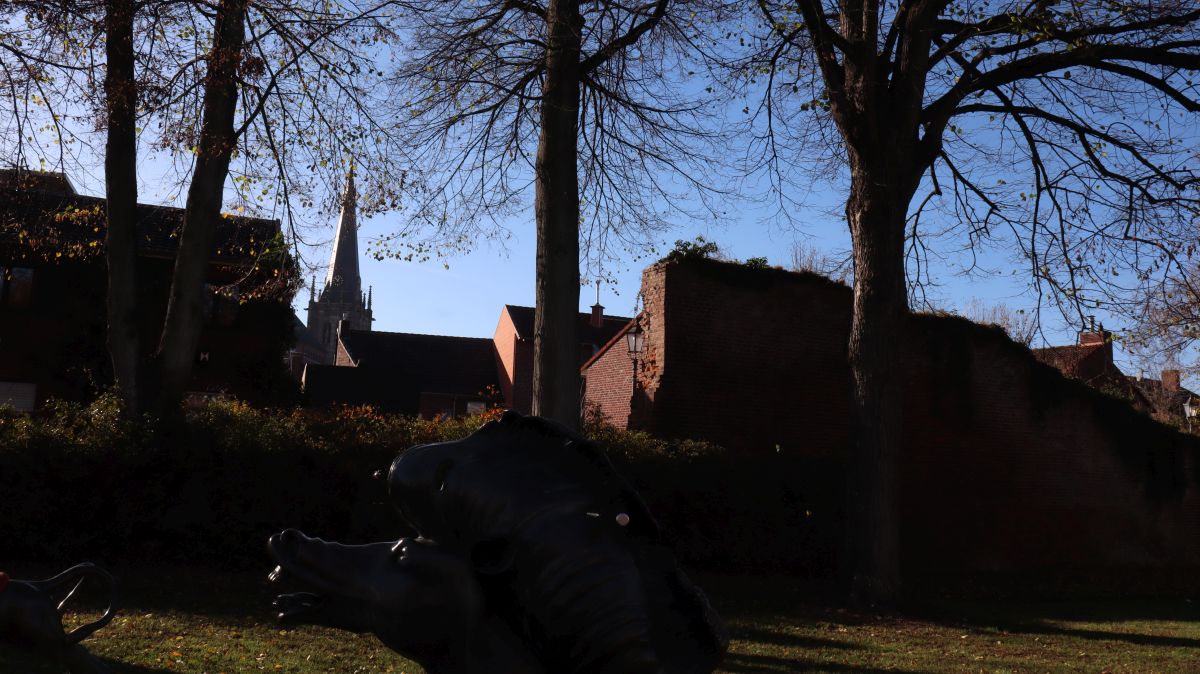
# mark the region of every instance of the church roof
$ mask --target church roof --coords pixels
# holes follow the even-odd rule
[[[411,413],[419,412],[421,393],[445,394],[481,398],[490,387],[499,391],[499,378],[494,344],[491,339],[403,333],[344,330],[340,341],[356,367],[334,366],[311,366],[306,378],[306,387],[311,403],[318,406],[332,404],[371,404],[387,410]]]

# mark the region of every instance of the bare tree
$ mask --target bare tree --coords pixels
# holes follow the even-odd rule
[[[77,47],[81,54],[104,44],[104,94],[83,99],[96,113],[97,125],[107,130],[104,154],[108,203],[106,251],[109,263],[109,342],[116,379],[132,415],[143,409],[171,411],[187,384],[202,323],[204,284],[227,187],[233,187],[238,210],[284,216],[293,239],[298,238],[292,207],[311,207],[324,186],[339,185],[351,162],[370,178],[365,207],[377,210],[395,205],[402,184],[401,153],[388,146],[390,125],[377,116],[381,101],[373,97],[376,50],[390,35],[382,19],[389,2],[309,2],[221,0],[216,3],[113,0],[91,3],[62,0],[57,12],[44,11],[37,3],[22,3],[23,18],[52,27],[69,22],[92,40]],[[178,188],[187,193],[169,302],[161,333],[153,350],[141,346],[136,324],[134,212],[137,200],[136,162],[140,151],[164,152],[176,158]],[[44,77],[49,92],[86,91],[100,66],[70,67],[80,56],[51,50],[45,52],[69,66],[57,66],[56,77]],[[287,253],[281,241],[261,241],[258,260]],[[79,129],[65,128],[53,134],[58,142]],[[27,139],[18,138],[16,149],[28,148]],[[13,113],[14,125],[30,115]]]
[[[1167,360],[1196,374],[1200,369],[1194,350],[1200,337],[1200,261],[1189,260],[1180,273],[1174,275],[1165,283],[1147,286],[1139,297],[1137,322],[1127,336],[1127,342],[1137,360],[1152,364]]]
[[[574,427],[579,421],[578,339],[576,335],[581,254],[595,263],[620,245],[638,245],[640,235],[663,228],[670,218],[666,211],[683,194],[700,194],[701,212],[716,189],[704,177],[712,155],[707,146],[713,138],[703,91],[689,97],[682,83],[696,76],[695,56],[707,43],[700,27],[706,11],[700,4],[658,0],[646,3],[486,0],[482,2],[410,2],[406,5],[411,37],[396,72],[397,99],[403,101],[402,132],[411,147],[424,196],[412,212],[412,221],[470,238],[521,206],[530,182],[534,184],[537,239],[534,388],[534,411]]]
[[[792,248],[790,269],[794,271],[801,271],[814,273],[844,283],[852,283],[852,266],[849,258],[839,258],[824,252],[817,248],[801,242],[795,242]]]
[[[1192,0],[999,0],[900,0],[892,4],[875,0],[756,0],[767,27],[747,70],[767,86],[756,120],[765,168],[785,180],[807,159],[839,163],[849,188],[845,211],[853,245],[855,298],[849,352],[854,381],[855,446],[850,459],[848,533],[854,596],[867,601],[890,601],[901,595],[897,517],[897,470],[901,460],[900,388],[892,352],[902,338],[907,310],[906,278],[918,277],[930,234],[953,237],[959,246],[1005,245],[1024,262],[1037,295],[1079,322],[1085,308],[1124,297],[1120,279],[1162,278],[1163,269],[1179,263],[1189,249],[1198,200],[1194,147],[1196,111],[1200,109],[1194,78],[1200,63],[1200,11]]]
[[[995,304],[984,303],[977,298],[972,298],[958,312],[963,316],[975,322],[988,325],[994,325],[1003,329],[1012,340],[1028,347],[1032,345],[1039,329],[1037,313],[1019,309],[1014,309],[1003,303]]]

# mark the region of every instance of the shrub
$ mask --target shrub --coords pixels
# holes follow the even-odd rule
[[[0,411],[0,514],[6,539],[0,559],[65,563],[85,559],[104,561],[157,560],[199,562],[229,566],[264,566],[266,537],[286,527],[296,527],[318,536],[354,543],[412,535],[386,498],[384,481],[372,478],[408,446],[464,437],[496,413],[442,422],[381,413],[371,407],[346,407],[331,412],[257,409],[238,402],[214,402],[192,412],[174,427],[131,424],[121,420],[117,399],[105,396],[88,406],[56,402],[34,417]],[[585,431],[608,449],[614,463],[642,493],[661,524],[666,539],[686,562],[709,567],[816,571],[828,566],[832,553],[809,501],[798,496],[791,465],[779,457],[739,457],[716,445],[689,440],[669,441],[590,422]]]

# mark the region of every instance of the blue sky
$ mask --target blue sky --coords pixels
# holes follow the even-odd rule
[[[410,262],[388,259],[380,262],[363,253],[360,270],[364,287],[374,286],[375,330],[482,337],[492,335],[503,304],[534,305],[535,232],[531,207],[528,219],[512,219],[505,224],[513,235],[502,247],[484,242],[471,253],[442,261]],[[771,265],[790,266],[793,246],[797,242],[835,256],[849,249],[849,235],[842,220],[831,214],[841,210],[841,193],[829,190],[814,198],[792,224],[781,223],[768,208],[743,204],[730,209],[738,215],[726,223],[695,223],[679,226],[660,238],[657,257],[669,250],[677,239],[691,240],[699,235],[717,243],[725,254],[734,258],[766,257]],[[986,258],[999,273],[995,278],[955,276],[950,262],[936,274],[940,286],[932,291],[939,307],[961,307],[975,297],[987,304],[1005,304],[1013,308],[1024,307],[1028,301],[1022,294],[1025,277],[1005,274],[1012,266],[1001,253],[993,253]],[[608,314],[629,315],[634,311],[641,271],[649,262],[627,256],[604,269],[616,282],[601,284],[600,299]],[[360,249],[367,250],[370,241],[396,230],[399,216],[387,214],[360,220]],[[325,244],[311,250],[311,260],[327,261],[336,219],[329,215],[323,234],[312,233]],[[580,311],[587,311],[597,298],[594,285],[580,289]],[[294,304],[303,319],[309,293],[304,289]],[[1047,325],[1048,333],[1069,341],[1074,333],[1062,332],[1057,325]]]
[[[377,260],[367,254],[371,241],[400,229],[402,214],[391,213],[359,218],[362,285],[374,287],[375,330],[480,337],[492,336],[503,304],[533,306],[535,283],[535,230],[531,204],[526,217],[515,217],[503,223],[511,234],[502,245],[482,240],[470,253],[422,262],[391,259]],[[849,249],[849,237],[841,213],[845,191],[833,185],[809,195],[803,207],[792,210],[791,223],[783,222],[772,206],[755,202],[729,203],[725,222],[692,222],[680,225],[658,237],[657,253],[636,261],[631,254],[606,265],[603,272],[612,280],[600,286],[600,301],[609,315],[633,315],[643,267],[672,248],[676,239],[692,240],[698,235],[717,243],[725,255],[733,258],[766,257],[770,264],[789,267],[796,242],[837,257]],[[962,308],[974,298],[986,305],[1004,304],[1014,309],[1032,306],[1024,291],[1028,276],[1019,272],[1005,250],[994,250],[981,257],[993,274],[958,275],[956,265],[963,260],[950,253],[935,267],[931,296],[937,306],[946,309]],[[301,251],[307,263],[318,266],[306,271],[306,280],[316,273],[318,285],[322,282],[338,215],[312,212],[299,215],[311,224],[306,233],[313,246]],[[166,158],[152,155],[139,160],[139,200],[146,203],[170,203],[182,207],[182,195],[172,200],[173,188],[165,181],[170,173]],[[102,166],[73,169],[69,176],[81,193],[103,195]],[[1074,330],[1062,326],[1049,311],[1045,312],[1046,344],[1068,344],[1074,342]],[[580,288],[580,311],[587,311],[596,299],[595,286]],[[293,305],[302,320],[306,319],[308,288],[300,290]],[[1128,372],[1132,366],[1127,361],[1121,363]]]

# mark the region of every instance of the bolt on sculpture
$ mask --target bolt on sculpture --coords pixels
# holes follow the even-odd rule
[[[106,674],[111,671],[106,665],[87,651],[80,642],[109,623],[115,615],[116,598],[114,578],[104,570],[91,564],[79,564],[51,578],[40,581],[28,581],[12,579],[0,571],[0,641],[37,654],[60,664],[73,674]],[[80,626],[68,633],[63,629],[62,620],[66,605],[85,580],[90,577],[99,579],[107,584],[110,595],[109,605],[103,615],[96,621]]]
[[[389,496],[420,537],[366,545],[344,545],[311,538],[291,529],[272,536],[268,547],[277,565],[271,580],[289,579],[306,591],[279,595],[274,604],[283,625],[315,624],[375,635],[388,647],[413,660],[432,674],[503,672],[514,674],[703,674],[713,672],[728,645],[721,622],[701,591],[686,577],[660,538],[657,525],[632,487],[618,475],[599,446],[552,422],[509,412],[463,440],[412,447],[393,461],[388,477]]]

